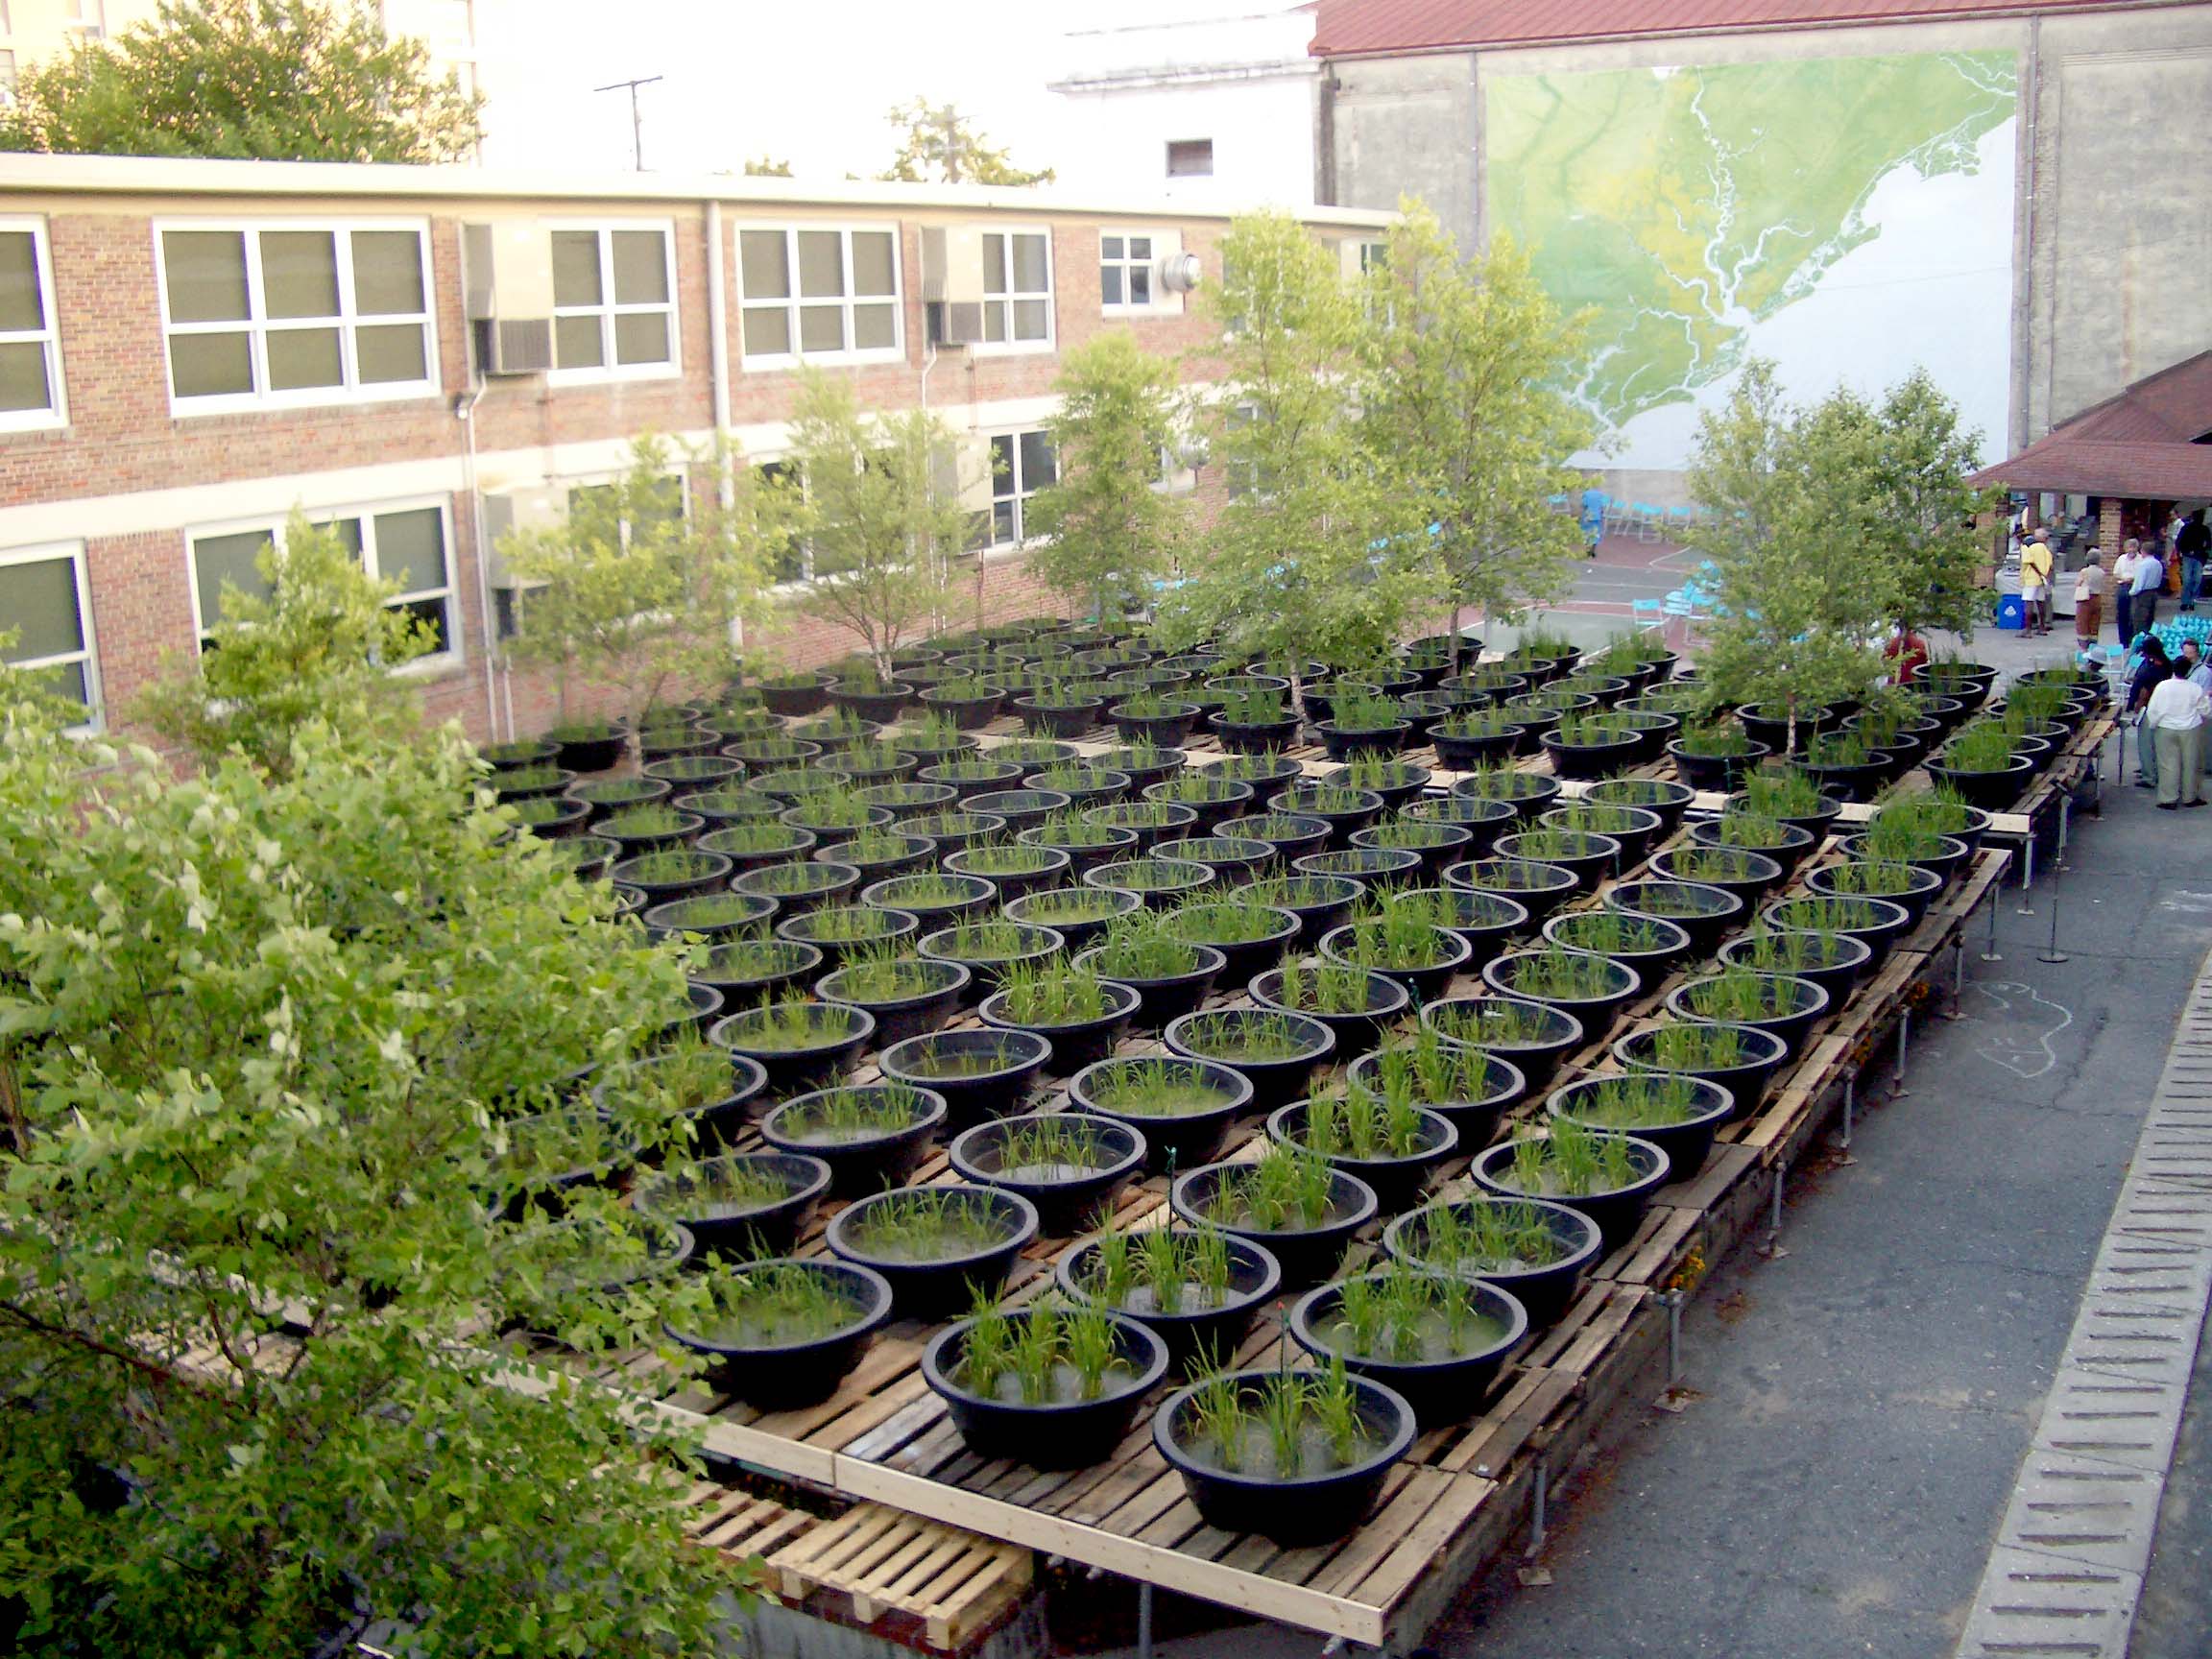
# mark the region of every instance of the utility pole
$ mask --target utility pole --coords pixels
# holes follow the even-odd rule
[[[595,93],[628,88],[633,118],[634,170],[642,172],[641,146],[641,123],[637,93],[637,87],[658,83],[664,77],[657,75],[652,77],[637,78],[594,88]]]

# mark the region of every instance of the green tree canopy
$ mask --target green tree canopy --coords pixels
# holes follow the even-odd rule
[[[156,18],[22,72],[15,106],[0,117],[0,148],[38,152],[368,162],[437,162],[465,158],[481,139],[481,99],[433,76],[421,42],[386,35],[373,8],[307,0],[163,0]]]
[[[887,111],[886,120],[902,133],[901,146],[890,168],[878,177],[887,181],[970,183],[1021,187],[1051,182],[1056,175],[1050,168],[1030,172],[1011,162],[1006,149],[994,146],[962,116],[954,105],[933,105],[919,96]]]
[[[262,550],[256,563],[268,591],[254,595],[225,583],[221,618],[196,658],[170,661],[135,710],[152,731],[181,745],[204,765],[233,752],[265,773],[282,775],[293,770],[298,738],[311,727],[327,727],[362,743],[395,743],[418,726],[421,710],[413,687],[390,671],[434,648],[435,641],[419,618],[387,604],[398,589],[370,577],[333,526],[313,526],[296,511],[281,541]]]
[[[1463,261],[1449,232],[1425,204],[1408,199],[1387,235],[1383,262],[1364,275],[1358,387],[1361,444],[1408,503],[1425,504],[1436,526],[1435,545],[1454,606],[1479,605],[1488,616],[1513,618],[1531,601],[1556,598],[1584,549],[1575,520],[1550,511],[1550,499],[1580,486],[1567,459],[1595,439],[1593,419],[1568,392],[1582,346],[1580,325],[1564,317],[1534,276],[1527,255],[1501,234],[1485,253]]]
[[[1860,527],[1866,554],[1893,571],[1892,617],[1916,631],[1938,627],[1969,635],[1987,596],[1975,583],[1986,552],[1973,518],[1993,504],[1994,493],[1973,490],[1965,480],[1981,464],[1982,433],[1961,426],[1959,406],[1936,387],[1925,369],[1916,369],[1866,410],[1863,446],[1856,460],[1864,499]]]
[[[1157,488],[1162,456],[1179,442],[1181,388],[1173,364],[1140,348],[1125,329],[1103,332],[1065,354],[1055,387],[1061,405],[1047,422],[1057,460],[1057,477],[1025,504],[1024,524],[1045,541],[1030,553],[1031,567],[1073,604],[1091,605],[1103,617],[1110,607],[1142,603],[1149,597],[1149,579],[1169,563],[1182,542],[1189,516],[1184,501]]]
[[[525,1115],[578,1098],[580,1070],[592,1067],[622,1129],[681,1168],[689,1152],[677,1120],[629,1070],[685,1001],[681,963],[479,793],[474,755],[451,728],[424,741],[362,749],[317,726],[296,734],[290,775],[275,778],[237,756],[180,781],[154,756],[72,743],[11,671],[0,675],[0,1637],[12,1651],[297,1658],[368,1612],[399,1621],[403,1652],[709,1655],[726,1570],[712,1552],[688,1550],[651,1459],[672,1474],[696,1467],[688,1437],[494,1335],[519,1321],[588,1356],[658,1344],[661,1316],[697,1287],[602,1289],[644,1258],[611,1191],[576,1189],[562,1220],[493,1203],[527,1166]]]

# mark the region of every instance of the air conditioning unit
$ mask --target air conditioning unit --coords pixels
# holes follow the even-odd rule
[[[983,231],[968,227],[927,227],[923,229],[923,292],[929,340],[939,346],[970,346],[984,342]]]
[[[483,492],[482,503],[486,546],[484,552],[488,584],[494,589],[516,589],[542,584],[524,583],[509,569],[500,546],[506,537],[518,532],[558,527],[565,522],[566,493],[555,485],[538,484]]]
[[[545,228],[531,219],[464,224],[462,241],[466,313],[472,326],[479,369],[489,375],[531,375],[553,368],[551,250]]]

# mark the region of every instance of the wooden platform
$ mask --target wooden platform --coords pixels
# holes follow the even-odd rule
[[[1090,1469],[1053,1474],[971,1455],[918,1370],[926,1326],[893,1325],[833,1398],[807,1410],[764,1414],[668,1374],[648,1355],[596,1373],[698,1430],[709,1455],[890,1511],[1051,1555],[1370,1647],[1416,1642],[1472,1575],[1525,1522],[1541,1472],[1560,1469],[1649,1374],[1665,1344],[1669,1292],[1695,1293],[1710,1268],[1760,1223],[1778,1171],[1801,1154],[1878,1045],[1935,987],[1967,919],[2001,878],[2008,854],[1981,853],[1872,979],[1824,1021],[1755,1116],[1729,1128],[1703,1171],[1660,1192],[1636,1236],[1598,1267],[1565,1318],[1519,1356],[1478,1413],[1423,1436],[1390,1476],[1366,1523],[1334,1545],[1300,1550],[1206,1528],[1150,1441],[1148,1411],[1109,1459]],[[896,1562],[908,1574],[932,1558],[926,1530],[901,1531],[898,1547],[827,1558],[820,1527],[790,1547],[795,1579],[867,1599],[912,1586],[867,1576]],[[1043,1289],[1066,1239],[1041,1239],[1016,1266],[1008,1295],[1017,1302]],[[1142,1228],[1163,1215],[1166,1185],[1155,1178],[1134,1186],[1119,1204],[1118,1224]],[[1262,1315],[1238,1358],[1271,1363],[1281,1341],[1280,1308]],[[1671,988],[1702,963],[1647,989],[1613,1030],[1650,1019]],[[1604,1065],[1605,1044],[1597,1040],[1561,1068],[1561,1081]],[[1263,1136],[1257,1120],[1240,1127],[1225,1156],[1254,1156]],[[1464,1158],[1439,1171],[1437,1196],[1469,1190]],[[894,1534],[879,1517],[849,1524],[872,1547]],[[939,1154],[915,1179],[953,1181]],[[1355,1271],[1374,1250],[1372,1228],[1346,1263]],[[1795,877],[1839,856],[1832,842]],[[1150,1040],[1130,1040],[1121,1053],[1159,1052]],[[1292,752],[1315,769],[1327,763],[1317,749]],[[1479,994],[1480,979],[1467,975],[1452,992]],[[1541,1098],[1516,1109],[1518,1119],[1541,1114]],[[818,1252],[822,1216],[801,1249]]]

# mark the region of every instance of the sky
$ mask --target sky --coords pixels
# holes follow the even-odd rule
[[[1096,12],[1063,0],[986,5],[960,0],[478,0],[477,40],[490,105],[487,159],[491,165],[609,171],[632,165],[629,95],[591,89],[633,77],[660,75],[662,82],[639,89],[644,166],[662,171],[738,170],[746,159],[766,155],[789,160],[804,178],[870,177],[887,167],[898,145],[883,113],[916,95],[954,103],[1020,165],[1051,165],[1059,101],[1046,86],[1071,63],[1061,32],[1094,21]]]

